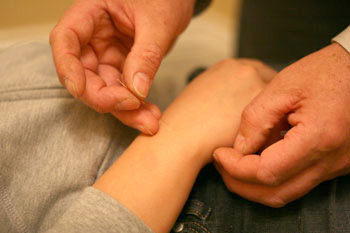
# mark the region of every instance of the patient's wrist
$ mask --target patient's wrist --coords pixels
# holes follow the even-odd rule
[[[149,147],[153,147],[153,149],[150,148],[153,152],[153,156],[157,156],[168,157],[168,156],[175,157],[182,160],[187,160],[185,161],[190,162],[195,166],[200,168],[208,163],[211,156],[203,154],[202,146],[200,143],[199,139],[193,135],[190,130],[186,132],[167,123],[161,120],[159,132],[153,136],[147,136],[142,134],[137,138],[133,144],[141,144],[146,145]]]

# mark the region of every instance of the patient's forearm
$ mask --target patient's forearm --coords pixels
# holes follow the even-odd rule
[[[185,202],[197,176],[200,170],[206,161],[199,156],[196,148],[189,146],[185,136],[180,138],[175,134],[169,131],[166,126],[161,128],[158,134],[152,137],[142,135],[137,138],[114,164],[93,186],[97,188],[116,199],[130,210],[155,232],[169,232],[172,226],[175,222]]]
[[[231,146],[238,130],[242,110],[261,90],[265,85],[261,80],[255,70],[245,69],[239,72],[241,64],[233,61],[224,61],[214,66],[190,83],[185,89],[167,109],[164,113],[160,123],[160,130],[154,137],[139,136],[108,171],[98,180],[94,186],[122,203],[156,232],[168,232],[179,214],[186,200],[196,178],[201,168],[211,161],[211,154],[218,147]]]

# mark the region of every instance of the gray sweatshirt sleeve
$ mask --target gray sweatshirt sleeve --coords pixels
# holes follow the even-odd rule
[[[345,49],[350,53],[350,26],[347,27],[347,28],[331,40],[333,41],[331,42],[336,42],[338,43]]]
[[[127,209],[115,200],[102,192],[92,187],[87,187],[82,193],[75,203],[68,210],[54,226],[46,233],[59,233],[63,232],[85,233],[89,232],[100,233],[152,233],[152,230],[150,229],[144,224]]]
[[[127,233],[147,233],[152,232],[142,221],[119,202],[91,186],[95,181],[124,150],[132,141],[137,132],[124,126],[112,116],[105,114],[98,114],[70,96],[57,80],[48,44],[32,43],[21,45],[13,46],[0,52],[0,197],[0,233],[28,233],[32,232],[41,233],[112,233],[116,232]]]

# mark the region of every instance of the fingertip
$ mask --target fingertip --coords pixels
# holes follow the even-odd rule
[[[234,148],[244,154],[246,153],[246,140],[244,136],[240,133],[239,133],[236,138],[234,144]]]
[[[156,134],[154,133],[153,132],[153,131],[146,127],[142,125],[137,125],[136,128],[137,129],[142,133],[150,136],[154,136]]]
[[[151,103],[147,102],[146,101],[145,106],[150,112],[151,112],[154,117],[158,120],[161,118],[162,114],[159,108],[155,105]]]
[[[62,85],[66,87],[71,94],[75,97],[79,98],[84,94],[86,81],[85,72],[83,67],[79,60],[75,57],[69,54],[67,54],[58,59],[56,59],[55,63],[58,76],[59,79]]]
[[[127,125],[138,130],[146,135],[155,135],[159,130],[159,122],[151,112],[143,105],[138,109],[129,111],[112,111],[112,114],[116,117],[126,125]]]
[[[73,97],[78,98],[79,94],[76,86],[74,82],[69,79],[65,78],[63,82],[64,82],[64,85],[69,92],[70,92]]]
[[[150,87],[152,83],[152,79],[146,74],[141,72],[138,72],[133,75],[133,89],[138,96],[143,99],[147,97]]]
[[[145,134],[150,136],[154,136],[159,130],[159,124],[154,122],[154,121],[150,122],[145,122],[144,124],[140,124],[135,127],[137,129],[141,132]]]
[[[222,163],[227,160],[227,158],[234,156],[235,152],[235,150],[233,148],[229,147],[222,147],[215,150],[213,155],[216,162],[217,161],[218,163]]]

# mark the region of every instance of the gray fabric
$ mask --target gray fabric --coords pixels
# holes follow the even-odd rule
[[[136,135],[136,131],[130,129],[124,126],[112,116],[105,114],[98,114],[70,96],[68,92],[59,84],[53,65],[49,45],[33,43],[28,45],[16,46],[0,52],[0,197],[0,232],[95,232],[151,232],[151,230],[129,211],[114,199],[91,187],[94,182],[123,151]]]

